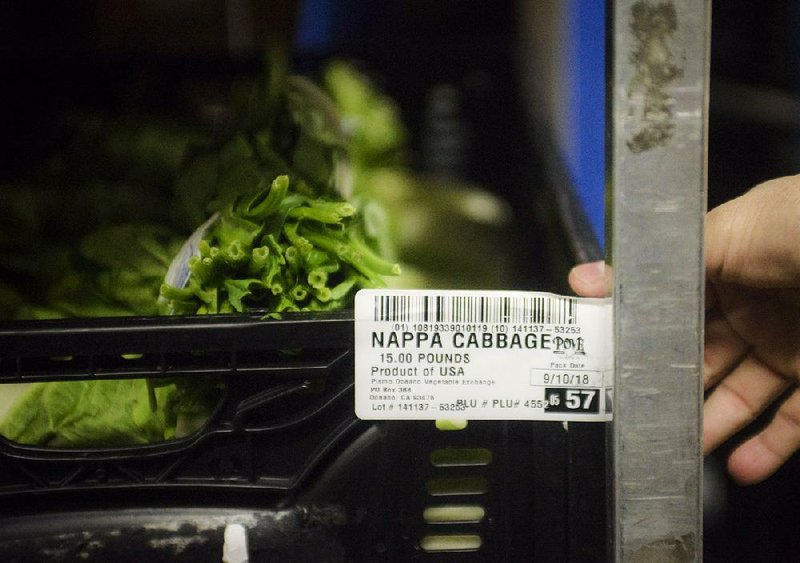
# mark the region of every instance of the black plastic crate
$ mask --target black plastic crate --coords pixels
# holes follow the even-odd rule
[[[197,433],[175,441],[123,449],[65,450],[20,446],[0,439],[0,552],[4,561],[220,561],[226,526],[240,523],[246,528],[251,561],[603,561],[605,538],[603,424],[473,421],[461,431],[439,431],[432,421],[361,421],[353,415],[353,320],[347,312],[323,317],[291,316],[275,321],[252,316],[122,319],[13,323],[0,329],[0,381],[7,382],[63,378],[58,370],[69,364],[69,378],[167,376],[178,373],[201,377],[211,372],[224,378],[227,393],[211,420]],[[133,353],[133,364],[109,359]],[[447,511],[467,509],[465,519]]]

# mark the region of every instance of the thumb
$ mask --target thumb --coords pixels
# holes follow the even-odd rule
[[[573,291],[580,296],[585,297],[606,297],[610,292],[612,279],[611,274],[611,268],[606,266],[603,261],[598,261],[578,265],[572,268],[568,276],[568,282]]]

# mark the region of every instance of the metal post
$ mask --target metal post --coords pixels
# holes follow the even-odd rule
[[[615,360],[614,420],[610,427],[612,560],[618,562],[681,562],[702,560],[702,457],[701,453],[703,297],[703,221],[706,205],[706,166],[710,8],[709,0],[621,0],[610,3],[609,131],[609,245],[613,276]]]

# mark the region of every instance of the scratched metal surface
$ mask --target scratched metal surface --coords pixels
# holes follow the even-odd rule
[[[612,129],[610,173],[612,195],[610,261],[614,267],[615,341],[615,417],[610,431],[613,526],[612,559],[618,562],[681,562],[702,560],[702,458],[701,454],[703,290],[703,220],[706,204],[707,111],[710,2],[694,0],[621,0],[613,3],[613,63],[610,84],[611,101],[609,125]]]

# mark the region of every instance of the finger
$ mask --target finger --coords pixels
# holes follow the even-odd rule
[[[717,384],[720,380],[731,372],[743,359],[749,351],[749,346],[736,332],[724,316],[717,310],[712,310],[706,315],[704,353],[704,387],[707,389]]]
[[[703,447],[705,454],[709,453],[751,422],[789,386],[789,381],[775,373],[751,355],[746,357],[734,370],[717,385],[706,400],[704,408]]]
[[[584,297],[605,297],[610,293],[611,281],[611,269],[602,261],[598,261],[577,265],[569,272],[568,279],[568,283],[575,293]]]
[[[749,439],[736,448],[729,458],[728,463],[728,471],[734,479],[741,484],[754,484],[762,481],[770,476],[786,462],[788,458],[800,448],[800,392],[796,388],[778,409],[775,416],[765,428],[755,436]]]
[[[800,247],[795,243],[800,236],[800,175],[767,181],[746,193],[711,210],[706,216],[705,229],[705,245],[706,267],[709,278],[756,287],[797,287],[800,276]]]
[[[721,283],[717,283],[716,288],[718,300],[718,307],[737,334],[755,350],[759,358],[763,359],[774,369],[790,379],[800,379],[800,308],[792,304],[789,296],[798,292],[779,289],[757,289]]]
[[[718,300],[715,287],[712,283],[707,282],[705,288],[705,313],[715,308]]]

